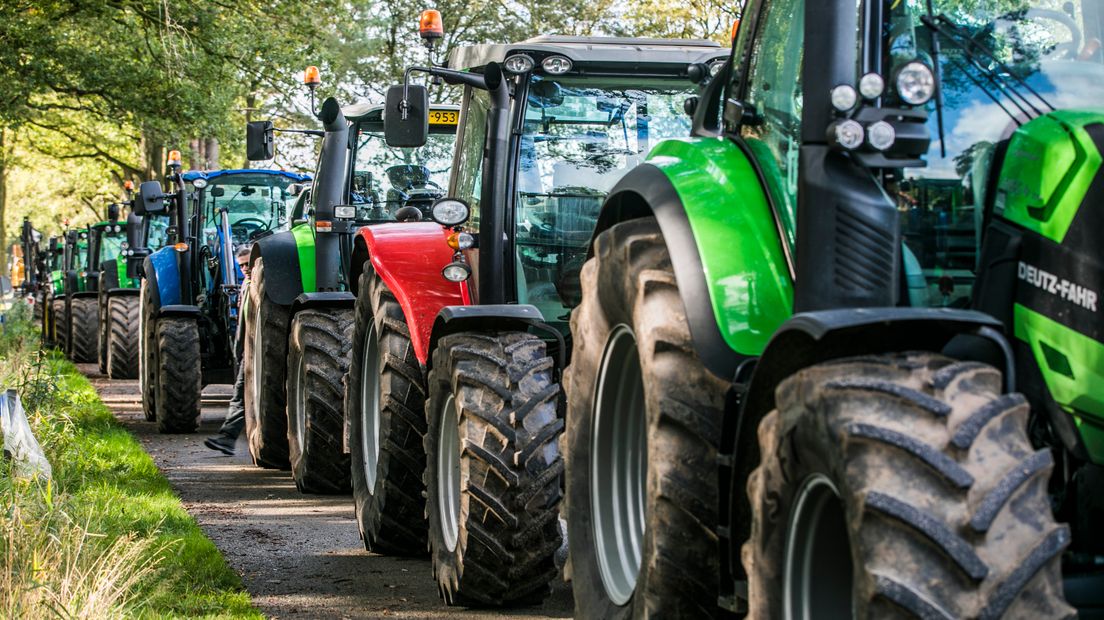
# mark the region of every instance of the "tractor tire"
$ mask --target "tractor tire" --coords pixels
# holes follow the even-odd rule
[[[355,511],[361,537],[367,550],[394,555],[425,556],[427,547],[427,527],[425,519],[425,483],[423,478],[426,462],[423,441],[426,433],[425,404],[426,387],[424,370],[416,357],[403,311],[395,297],[366,261],[359,283],[350,370],[346,380],[345,406],[349,421],[349,443]]]
[[[594,256],[581,269],[582,303],[572,314],[573,355],[563,381],[568,398],[565,444],[565,514],[568,536],[568,573],[573,582],[576,616],[590,618],[626,618],[630,617],[701,618],[717,614],[719,558],[717,550],[718,485],[716,461],[727,383],[708,372],[696,355],[668,251],[654,217],[619,223],[597,236]]]
[[[107,299],[107,322],[108,326],[107,343],[107,369],[109,378],[117,380],[132,380],[138,378],[139,359],[138,355],[139,327],[139,299],[131,295],[118,295]]]
[[[429,380],[428,431],[425,438],[427,506],[429,538],[433,569],[441,596],[448,605],[513,605],[538,603],[550,593],[549,583],[557,574],[554,557],[563,540],[558,519],[563,469],[558,440],[564,426],[557,407],[561,387],[553,379],[554,365],[542,340],[525,332],[503,331],[499,332],[451,334],[442,338],[435,349]]]
[[[1035,451],[1026,436],[1028,405],[1020,394],[1002,394],[1001,373],[977,362],[959,362],[931,353],[909,353],[838,360],[808,367],[786,379],[777,388],[777,409],[765,417],[757,429],[762,460],[747,484],[752,513],[751,535],[741,552],[749,580],[750,618],[805,617],[1036,618],[1071,618],[1075,613],[1063,600],[1060,558],[1071,537],[1068,528],[1053,521],[1046,485],[1054,462],[1048,450]]]
[[[156,341],[156,308],[150,289],[149,279],[142,279],[140,286],[139,302],[141,311],[139,327],[139,373],[140,391],[142,398],[143,413],[146,420],[151,422],[156,420],[157,374],[158,363]]]
[[[97,296],[97,359],[100,374],[107,375],[108,371],[107,361],[108,355],[108,340],[110,328],[107,307],[108,299],[105,292],[102,289]],[[100,282],[104,282],[104,273],[100,272]]]
[[[196,321],[188,318],[164,317],[157,320],[157,350],[156,419],[159,432],[166,434],[192,433],[198,429],[202,383],[199,332]]]
[[[64,299],[55,299],[50,300],[50,310],[45,324],[46,334],[46,343],[47,347],[59,348],[64,351],[64,334],[63,327],[66,323],[65,316],[65,303]]]
[[[286,403],[286,391],[288,328],[290,309],[267,299],[263,259],[258,259],[254,265],[249,291],[249,315],[246,319],[243,359],[245,366],[245,428],[251,456],[256,466],[274,469],[290,469]]]
[[[293,317],[287,360],[288,432],[289,453],[292,475],[298,489],[301,493],[338,494],[348,492],[350,487],[350,460],[343,450],[344,420],[343,381],[349,366],[353,312],[347,309],[302,310]]]
[[[92,297],[73,298],[70,302],[70,359],[76,363],[91,363],[97,361],[98,331],[98,312],[97,299]]]

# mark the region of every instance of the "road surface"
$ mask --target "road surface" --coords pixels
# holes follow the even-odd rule
[[[162,435],[143,417],[137,381],[111,381],[98,373],[95,364],[79,365],[119,421],[139,439],[201,527],[222,552],[230,566],[239,573],[257,608],[271,618],[558,618],[571,617],[572,603],[569,587],[557,579],[552,594],[542,606],[498,611],[446,607],[439,598],[428,559],[397,558],[367,553],[358,536],[351,498],[302,495],[296,490],[288,472],[258,469],[251,464],[244,441],[238,441],[238,456],[226,457],[203,446],[202,439],[215,433],[224,416],[231,387],[210,385],[204,392],[204,406],[198,435]]]

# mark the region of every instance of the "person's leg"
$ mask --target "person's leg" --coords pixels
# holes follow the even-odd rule
[[[245,422],[244,413],[244,366],[240,364],[234,386],[234,393],[229,405],[226,417],[223,424],[219,430],[219,434],[205,440],[205,445],[211,449],[220,451],[228,455],[233,455],[235,451],[235,444],[244,427]]]

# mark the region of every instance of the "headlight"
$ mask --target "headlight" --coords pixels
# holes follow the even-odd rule
[[[830,98],[832,107],[840,112],[846,112],[854,108],[858,100],[858,96],[854,87],[846,84],[842,84],[833,88],[830,92]]]
[[[829,139],[836,145],[848,150],[852,150],[861,146],[864,140],[864,131],[862,125],[856,121],[848,119],[832,124],[829,130]]]
[[[862,96],[867,99],[876,99],[882,95],[884,91],[884,80],[879,74],[871,72],[865,75],[860,79],[859,86],[859,91]]]
[[[433,220],[442,225],[447,226],[457,226],[467,221],[470,216],[470,207],[464,202],[457,199],[444,198],[439,200],[434,203],[431,209],[431,213]]]
[[[867,138],[871,146],[879,151],[883,151],[892,146],[895,140],[895,131],[892,125],[885,121],[879,121],[870,125],[867,129]]]
[[[543,69],[549,74],[558,75],[564,74],[571,70],[572,64],[570,60],[563,56],[551,56],[544,59],[541,64]]]
[[[352,219],[356,217],[356,206],[336,206],[334,209],[334,217],[341,219]]]
[[[208,184],[207,180],[202,178],[198,178],[193,180],[193,187],[196,189],[204,189]]]
[[[898,94],[905,103],[917,106],[927,103],[935,93],[935,79],[931,68],[919,61],[910,61],[898,73],[896,79],[896,86]]]
[[[468,279],[471,274],[471,270],[468,264],[460,261],[454,261],[446,265],[442,271],[442,276],[447,280],[453,282],[462,282]]]
[[[120,249],[124,251],[124,252],[129,249],[129,244],[127,241],[123,241],[120,245]]]
[[[502,66],[506,72],[517,74],[521,74],[529,72],[534,68],[535,64],[534,60],[530,56],[523,54],[515,54],[505,59]]]

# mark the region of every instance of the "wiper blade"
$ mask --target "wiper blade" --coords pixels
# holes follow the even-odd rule
[[[973,39],[967,31],[943,13],[936,17],[922,16],[921,20],[924,25],[956,46],[968,60],[996,90],[1006,95],[1011,102],[1027,117],[1039,116],[1045,112],[1033,103],[1030,97],[1022,91],[1026,91],[1045,107],[1052,111],[1056,110],[1045,98],[1020,77],[991,50],[981,43]],[[1006,108],[988,88],[981,89],[1002,108],[1018,125],[1022,125],[1021,121]],[[977,80],[964,71],[969,79],[980,86]],[[999,68],[999,72],[995,70],[984,61]]]

